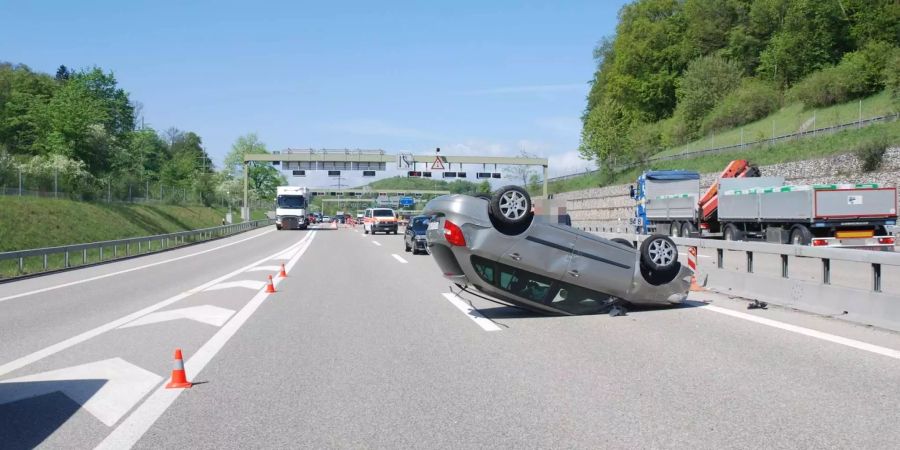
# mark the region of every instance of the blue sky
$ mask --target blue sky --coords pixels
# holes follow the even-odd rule
[[[239,135],[255,131],[271,150],[290,148],[357,148],[428,153],[441,146],[443,154],[515,156],[522,149],[551,159],[551,174],[563,174],[593,166],[577,157],[581,115],[593,70],[592,49],[599,39],[612,33],[622,1],[516,2],[499,1],[343,2],[268,2],[0,1],[0,60],[26,64],[36,70],[53,73],[61,63],[78,69],[95,65],[114,72],[119,82],[142,105],[146,123],[161,131],[172,126],[199,133],[215,162],[219,163]]]

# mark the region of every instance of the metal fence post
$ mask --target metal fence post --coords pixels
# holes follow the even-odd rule
[[[69,257],[69,251],[67,250],[65,251],[64,262],[64,266],[65,268],[69,268],[70,264]]]
[[[823,273],[823,284],[827,285],[831,285],[831,274],[830,259],[824,258],[822,259]]]

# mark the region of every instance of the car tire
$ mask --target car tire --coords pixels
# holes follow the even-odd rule
[[[364,234],[369,234],[369,230],[368,229],[364,227]]]
[[[670,224],[670,227],[669,236],[676,238],[681,237],[680,233],[681,231],[681,222],[675,221]]]
[[[624,245],[628,247],[633,249],[635,248],[634,243],[625,239],[621,238],[614,238],[609,241]]]
[[[412,250],[408,243],[407,245],[405,242],[405,252],[409,252],[412,251]],[[414,250],[413,253],[415,254]]]
[[[659,286],[670,282],[675,279],[681,268],[681,264],[676,261],[676,263],[671,269],[664,271],[655,271],[651,270],[642,264],[640,266],[640,270],[643,277],[646,282],[654,286]]]
[[[802,225],[795,225],[792,229],[790,237],[790,243],[794,245],[809,245],[812,240],[812,235],[810,231],[806,226]]]
[[[528,227],[533,217],[531,196],[524,189],[518,186],[510,185],[501,188],[495,192],[491,199],[489,207],[489,215],[494,226],[501,232],[505,234],[518,234],[524,231]]]
[[[743,232],[735,225],[731,223],[727,223],[723,228],[723,239],[730,241],[740,241],[744,239]]]
[[[651,236],[644,240],[640,248],[640,256],[641,264],[652,272],[669,273],[672,269],[678,265],[678,254],[677,247],[670,237],[656,234]]]
[[[282,226],[280,225],[276,225],[276,229],[280,231],[281,229],[282,231]]]
[[[691,222],[683,222],[681,227],[681,231],[680,235],[684,238],[689,238],[696,234],[697,230],[696,226]]]

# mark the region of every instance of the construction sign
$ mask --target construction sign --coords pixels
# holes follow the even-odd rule
[[[440,156],[436,156],[435,160],[431,167],[431,170],[443,170],[445,169],[444,164]]]

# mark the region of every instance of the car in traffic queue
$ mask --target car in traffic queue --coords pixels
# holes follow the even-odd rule
[[[411,217],[405,229],[404,238],[405,251],[415,254],[420,252],[427,253],[428,249],[426,235],[428,225],[430,221],[428,216],[421,215]]]
[[[363,219],[364,233],[366,234],[380,232],[397,234],[398,230],[398,221],[396,212],[390,208],[366,208]]]
[[[459,194],[438,197],[428,202],[422,213],[431,217],[426,234],[430,251],[444,276],[467,292],[485,294],[503,303],[543,313],[562,315],[591,314],[611,311],[612,307],[625,303],[666,305],[679,303],[687,299],[692,272],[678,262],[678,251],[673,241],[665,235],[653,235],[644,240],[639,249],[624,239],[609,240],[560,223],[557,218],[534,214],[529,193],[517,186],[505,186],[488,199]]]

